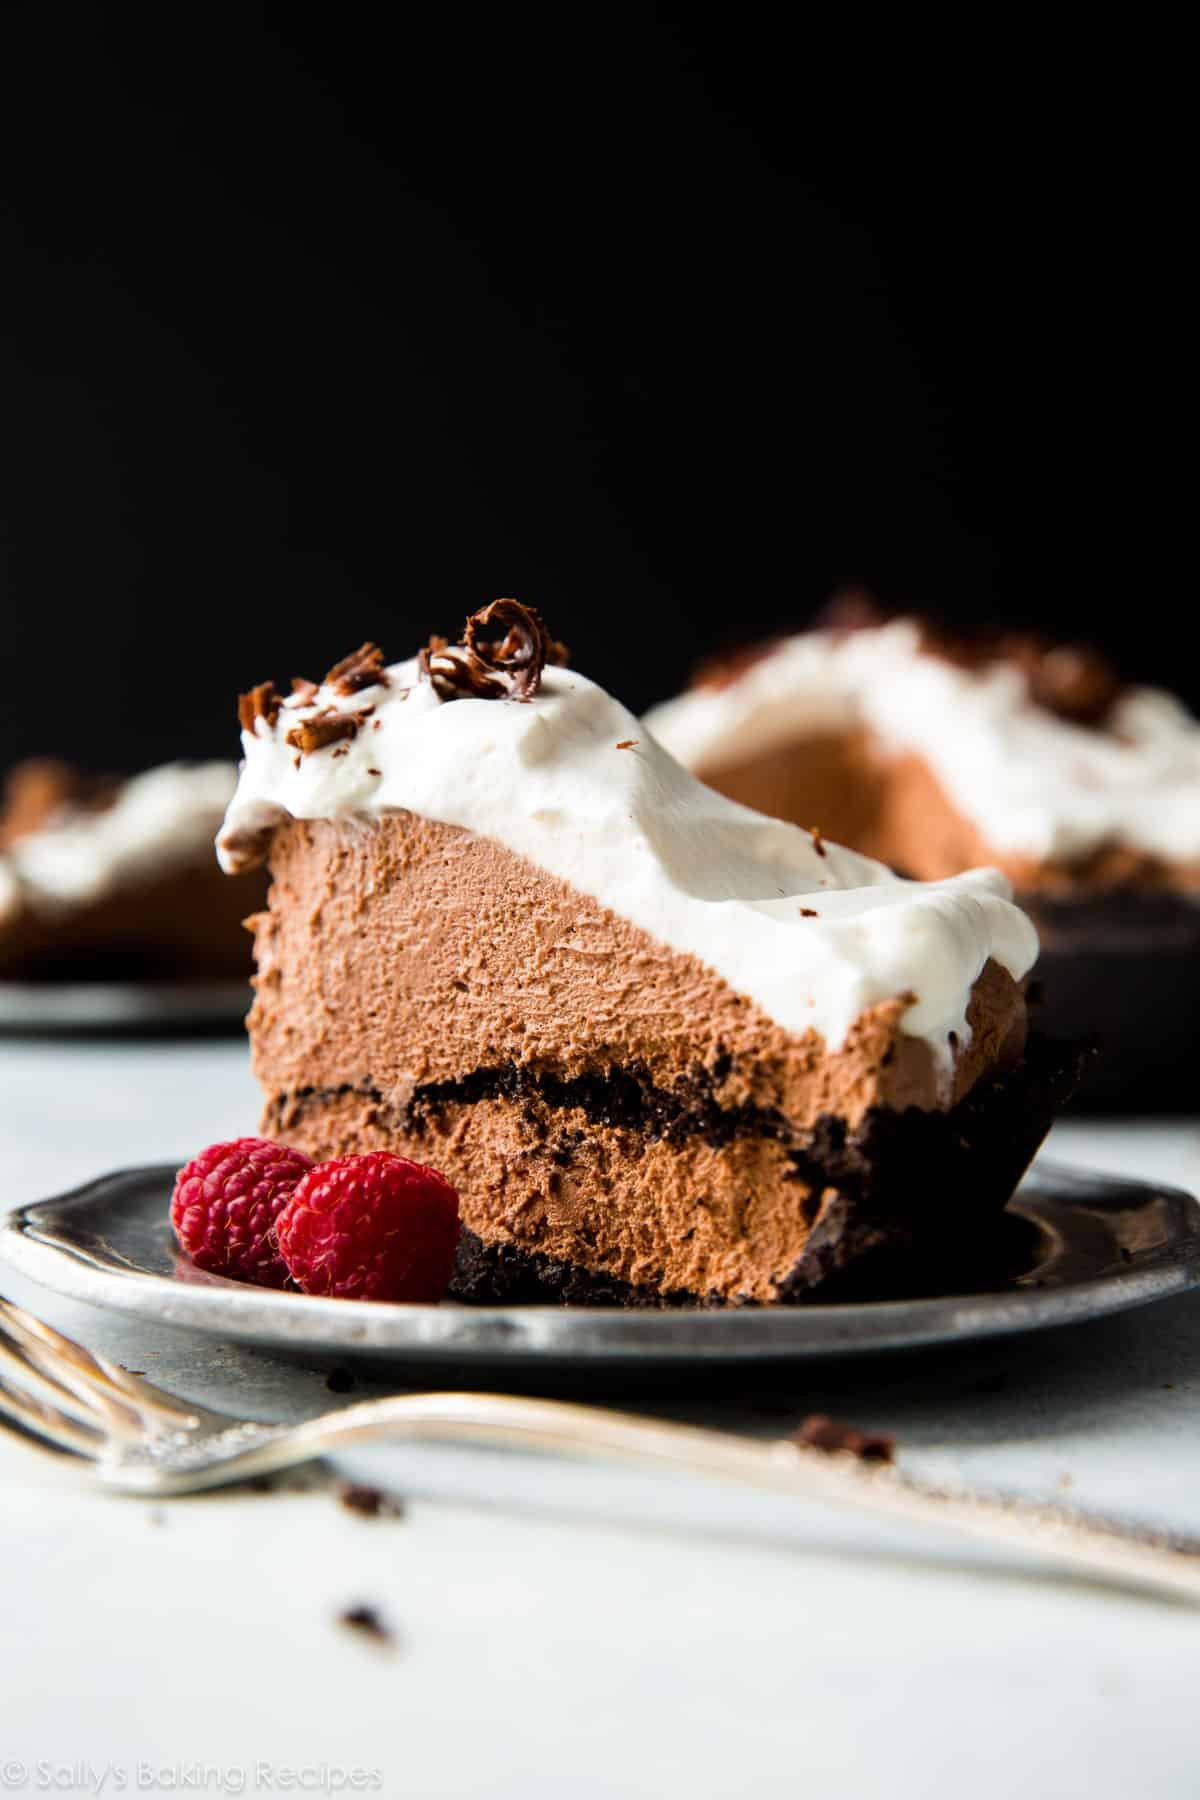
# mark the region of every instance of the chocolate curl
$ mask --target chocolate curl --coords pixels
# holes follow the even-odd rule
[[[565,646],[550,637],[538,612],[511,598],[499,598],[468,618],[461,643],[452,645],[435,636],[419,656],[420,670],[443,702],[468,697],[530,701],[538,691],[545,665],[564,665],[569,654]],[[484,638],[483,633],[497,627],[505,628],[500,638]]]
[[[258,685],[239,697],[238,708],[239,723],[242,730],[250,733],[254,733],[257,719],[262,717],[269,727],[273,727],[278,717],[283,698],[272,682],[268,681]]]
[[[366,642],[355,651],[335,665],[325,676],[323,684],[346,696],[376,685],[388,685],[384,664],[383,652],[374,644]]]
[[[286,733],[286,744],[302,754],[310,754],[333,743],[356,736],[359,721],[352,715],[331,708],[297,724]]]

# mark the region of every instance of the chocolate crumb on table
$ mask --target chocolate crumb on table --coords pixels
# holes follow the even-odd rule
[[[617,743],[615,747],[619,750],[625,750],[635,747],[639,744],[640,740],[623,740]]]
[[[828,854],[823,839],[821,828],[811,825],[808,829],[815,852],[820,858],[826,858]]]
[[[383,1620],[375,1608],[366,1604],[359,1604],[348,1608],[338,1615],[339,1623],[381,1646],[391,1646],[395,1640],[395,1634]]]
[[[894,1461],[895,1438],[887,1434],[866,1432],[818,1412],[807,1416],[790,1436],[791,1441],[801,1446],[828,1452],[848,1452],[863,1461],[885,1463]]]
[[[336,1490],[339,1503],[345,1510],[370,1518],[403,1518],[405,1511],[404,1501],[374,1486],[341,1481]]]
[[[802,907],[799,909],[800,917],[811,918],[815,918],[820,916],[816,910],[810,908]]]

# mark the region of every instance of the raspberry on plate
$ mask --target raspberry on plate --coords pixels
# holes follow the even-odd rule
[[[288,1268],[280,1256],[275,1237],[276,1218],[301,1178],[313,1168],[312,1160],[301,1152],[267,1140],[249,1137],[211,1145],[178,1171],[171,1203],[171,1218],[179,1243],[198,1267],[209,1272],[278,1289],[288,1282]]]
[[[434,1302],[442,1297],[452,1275],[460,1229],[458,1194],[438,1171],[389,1152],[378,1151],[324,1162],[303,1176],[275,1223],[280,1251],[294,1280],[306,1294],[378,1301]]]

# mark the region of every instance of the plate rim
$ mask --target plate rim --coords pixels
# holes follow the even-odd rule
[[[121,1182],[174,1179],[175,1164],[155,1163],[114,1170],[40,1201],[29,1202],[0,1215],[0,1253],[18,1272],[63,1296],[138,1318],[286,1351],[299,1350],[445,1362],[491,1357],[507,1363],[666,1364],[683,1360],[721,1363],[829,1358],[984,1339],[1064,1326],[1118,1313],[1200,1286],[1200,1201],[1184,1189],[1081,1169],[1049,1160],[1036,1164],[1027,1180],[1057,1189],[1056,1197],[1069,1200],[1071,1189],[1127,1191],[1158,1196],[1180,1209],[1187,1226],[1171,1244],[1148,1254],[1146,1262],[1055,1287],[779,1308],[590,1309],[548,1305],[505,1307],[355,1302],[277,1292],[210,1276],[194,1284],[94,1256],[57,1233],[46,1214],[95,1204],[97,1191]]]
[[[0,1035],[51,1035],[191,1023],[237,1023],[254,999],[249,973],[245,978],[231,977],[190,981],[60,981],[30,982],[0,978]]]

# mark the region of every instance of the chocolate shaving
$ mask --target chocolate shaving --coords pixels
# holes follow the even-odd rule
[[[619,750],[631,749],[639,744],[640,740],[624,740],[617,743],[615,747]]]
[[[1127,686],[1101,653],[1088,645],[1057,644],[1035,632],[1001,633],[984,631],[970,636],[955,633],[929,621],[921,621],[921,650],[972,672],[1006,664],[1015,667],[1025,679],[1031,701],[1066,722],[1093,728],[1103,727]]]
[[[340,694],[349,695],[375,685],[387,685],[383,653],[376,645],[367,642],[332,667],[325,677],[323,685],[331,687]]]
[[[569,656],[566,647],[550,637],[538,612],[511,598],[500,598],[467,618],[462,641],[452,646],[442,637],[433,637],[418,658],[420,670],[443,702],[468,697],[529,701],[537,694],[545,664],[563,665]],[[504,636],[489,640],[481,635],[488,627],[504,627]]]
[[[292,695],[301,704],[307,705],[314,701],[318,692],[318,685],[304,677],[293,677],[292,682]]]
[[[1015,666],[1025,680],[1032,702],[1068,722],[1091,728],[1104,728],[1127,686],[1105,657],[1090,645],[1057,643],[1035,631],[1015,632],[984,627],[964,632],[931,615],[915,616],[921,652],[971,672],[982,672],[999,665]],[[865,587],[851,586],[836,592],[811,620],[810,629],[842,636],[883,627],[911,614],[880,603]],[[785,640],[778,636],[723,653],[699,665],[690,685],[719,691],[740,679],[755,664],[778,649]]]
[[[1032,700],[1066,721],[1084,726],[1098,726],[1104,723],[1125,688],[1122,681],[1103,656],[1089,647],[1078,645],[1048,645],[1035,639],[1007,643],[1008,653],[1025,672]]]
[[[354,738],[359,726],[353,715],[329,709],[309,719],[300,722],[286,733],[286,743],[305,755],[340,740]]]
[[[810,918],[814,918],[819,917],[818,912],[811,908],[801,907],[799,911],[801,917]]]
[[[844,1452],[868,1462],[890,1463],[894,1460],[895,1438],[887,1434],[865,1432],[819,1413],[807,1416],[790,1436],[790,1441],[802,1446],[831,1453]]]
[[[826,858],[827,854],[820,828],[815,826],[807,827],[812,841],[814,850],[819,857]]]
[[[263,718],[269,727],[274,727],[283,699],[272,681],[268,681],[258,685],[239,697],[238,714],[241,730],[254,733],[257,719]]]

